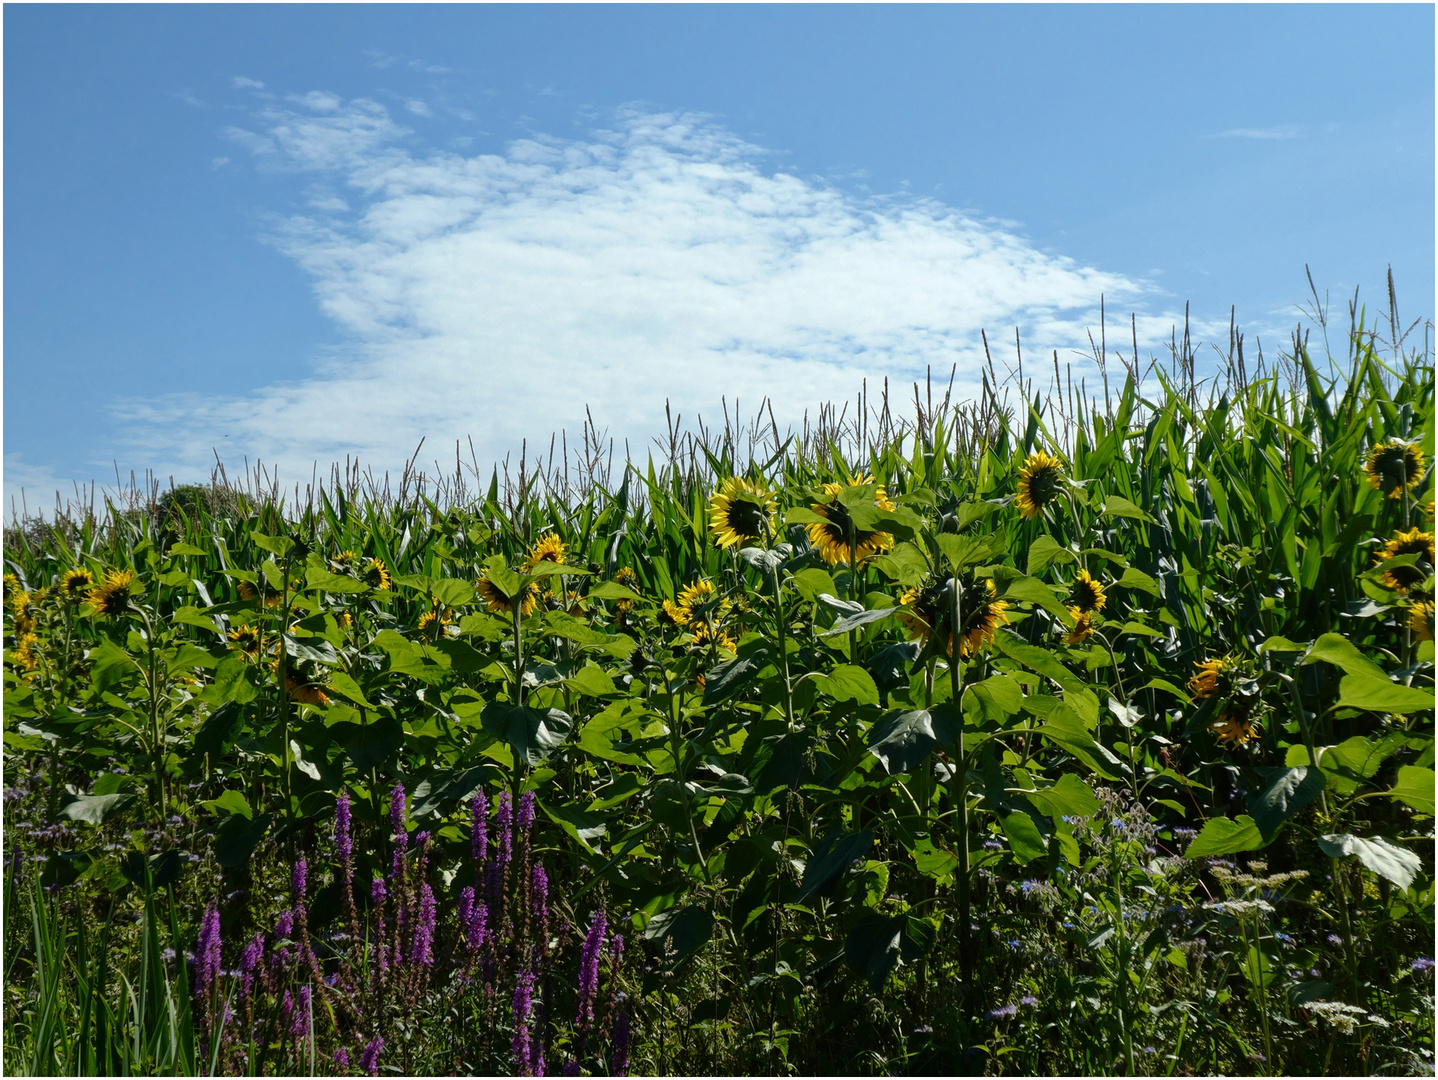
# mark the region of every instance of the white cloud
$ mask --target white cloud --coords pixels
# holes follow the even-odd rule
[[[264,89],[265,85],[263,82],[242,76],[237,76],[233,78],[231,85],[233,89]]]
[[[1295,125],[1280,125],[1266,128],[1236,128],[1204,136],[1208,138],[1238,138],[1256,140],[1287,140],[1301,137],[1301,129]]]
[[[373,102],[313,94],[257,114],[263,134],[230,132],[272,163],[349,187],[350,199],[311,204],[321,214],[291,217],[271,239],[313,277],[316,299],[350,341],[321,359],[308,376],[224,400],[176,395],[119,405],[138,457],[163,471],[208,472],[217,431],[227,432],[226,453],[277,462],[291,478],[351,453],[378,469],[401,467],[423,435],[436,454],[471,436],[482,465],[584,423],[587,405],[598,425],[639,448],[662,429],[666,397],[686,416],[718,414],[721,396],[754,408],[768,395],[781,426],[826,400],[850,398],[863,378],[906,381],[958,365],[960,389],[976,386],[985,327],[996,350],[1021,325],[1026,356],[1044,364],[1086,348],[1103,292],[1111,314],[1141,305],[1147,285],[1038,251],[1005,223],[981,220],[915,195],[860,199],[836,189],[759,167],[766,155],[703,116],[623,111],[585,140],[521,139],[500,154],[412,153],[400,144],[407,133]],[[1140,342],[1167,343],[1172,316],[1139,316]]]
[[[406,110],[415,115],[423,117],[431,117],[433,114],[429,105],[422,100],[408,100],[405,105]]]
[[[227,164],[232,160],[228,157],[222,156],[217,156],[212,159],[212,168],[217,170]]]

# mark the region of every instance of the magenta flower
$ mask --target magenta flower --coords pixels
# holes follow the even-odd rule
[[[579,985],[579,1002],[575,1025],[582,1030],[587,1030],[594,1020],[593,1003],[598,987],[600,958],[607,926],[607,918],[604,910],[600,909],[594,913],[581,954]]]
[[[513,1008],[514,1032],[512,1040],[512,1060],[516,1075],[524,1076],[533,1075],[529,1023],[532,1006],[532,988],[533,974],[526,969],[518,976],[513,999]]]
[[[433,962],[431,950],[436,919],[436,901],[429,882],[424,882],[421,891],[419,919],[416,928],[412,956],[412,962],[425,967],[431,967]]]
[[[474,796],[471,802],[472,840],[472,856],[476,864],[481,864],[487,859],[487,800],[482,788]]]
[[[197,973],[195,994],[202,997],[208,994],[221,968],[221,949],[220,920],[217,906],[212,902],[206,908],[199,931],[196,948]]]
[[[352,858],[351,813],[350,799],[347,792],[341,792],[336,803],[335,842],[341,865],[347,869]]]
[[[367,1076],[378,1076],[379,1056],[384,1046],[383,1037],[377,1036],[367,1044],[361,1055],[360,1066]]]

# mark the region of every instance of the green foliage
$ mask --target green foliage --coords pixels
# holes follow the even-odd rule
[[[966,408],[920,408],[917,425],[831,428],[744,455],[730,433],[611,477],[595,464],[581,490],[545,471],[481,493],[383,495],[346,477],[301,506],[218,488],[182,489],[108,517],[8,535],[4,745],[22,833],[7,829],[6,1050],[30,1072],[319,1071],[380,1035],[393,1068],[435,1073],[521,1068],[517,953],[472,954],[456,913],[489,887],[471,853],[471,799],[534,796],[538,820],[521,856],[547,866],[555,920],[533,972],[550,1067],[616,1068],[618,1015],[634,1026],[634,1071],[764,1073],[794,1070],[1059,1073],[1413,1070],[1433,1024],[1419,957],[1432,945],[1433,682],[1431,554],[1381,556],[1398,532],[1430,533],[1431,474],[1389,499],[1365,478],[1367,452],[1385,439],[1414,439],[1432,460],[1433,369],[1426,355],[1384,361],[1356,321],[1344,375],[1322,374],[1298,339],[1281,372],[1231,378],[1208,395],[1161,372],[1156,395],[1130,377],[1103,403],[1060,393],[1005,411],[995,393]],[[320,884],[303,903],[317,947],[313,968],[287,967],[285,989],[311,993],[307,1042],[272,1017],[247,1016],[248,1034],[214,1035],[222,999],[191,994],[182,958],[211,902],[223,906],[226,969],[257,930],[274,950],[300,857]],[[360,886],[425,837],[425,856],[389,882],[413,902],[428,887],[439,911],[432,966],[403,984],[378,981],[376,907],[359,887],[353,917],[331,839],[340,796],[354,808]],[[766,484],[786,525],[718,549],[708,497],[731,474]],[[592,1022],[574,1012],[585,928],[600,908],[632,944],[604,961],[607,1008]],[[885,537],[859,565],[828,564],[808,532],[838,523]],[[1030,453],[1058,454],[1062,481],[1025,516],[1016,500]],[[531,934],[535,883],[507,880],[505,934]],[[411,797],[397,829],[386,816],[399,783]]]

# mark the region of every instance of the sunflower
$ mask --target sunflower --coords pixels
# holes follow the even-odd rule
[[[84,596],[94,585],[94,577],[90,570],[82,567],[69,569],[63,576],[60,588],[65,599],[74,602],[82,600]]]
[[[777,509],[776,501],[763,484],[732,476],[723,482],[713,495],[709,503],[710,531],[714,534],[716,545],[722,548],[761,538],[773,532],[773,517]]]
[[[937,630],[945,644],[944,656],[953,657],[951,579],[947,577],[930,577],[924,584],[908,589],[900,599],[900,608],[896,616],[910,629],[913,639],[927,643]],[[991,579],[976,580],[971,577],[961,585],[960,602],[960,657],[971,656],[993,639],[999,626],[1007,623],[1008,602],[995,600],[996,591]]]
[[[484,571],[476,584],[477,590],[488,606],[489,611],[512,616],[514,612],[514,601],[489,579]],[[525,588],[520,608],[520,617],[526,617],[535,611],[539,603],[540,593],[538,583],[531,583]]]
[[[253,602],[262,598],[264,606],[268,608],[277,608],[283,603],[283,597],[280,591],[270,588],[266,581],[262,580],[257,584],[246,581],[241,581],[238,589],[240,598],[249,602]]]
[[[33,671],[38,667],[39,659],[36,649],[39,642],[38,636],[30,631],[20,635],[12,652],[16,662],[24,671]]]
[[[1069,602],[1072,611],[1088,613],[1102,611],[1108,599],[1101,582],[1092,577],[1087,570],[1080,570],[1070,591]]]
[[[527,554],[524,564],[525,572],[530,572],[541,563],[550,562],[563,565],[565,561],[566,553],[565,545],[556,533],[551,532],[543,536]]]
[[[1415,443],[1401,439],[1393,439],[1372,446],[1364,466],[1364,472],[1372,488],[1384,492],[1390,499],[1401,498],[1405,490],[1416,487],[1422,476],[1425,461],[1422,449]]]
[[[30,612],[30,608],[27,597],[27,603],[16,605],[13,617],[13,628],[15,633],[21,635],[30,633],[35,627],[35,622]]]
[[[1209,729],[1217,741],[1230,750],[1240,747],[1257,738],[1261,732],[1259,723],[1251,718],[1249,707],[1241,703],[1234,702],[1211,724]]]
[[[687,624],[687,616],[673,601],[665,599],[659,611],[657,617],[661,625],[669,625],[681,627]]]
[[[372,557],[366,561],[359,575],[360,579],[372,589],[385,591],[390,590],[392,584],[390,575],[383,561]]]
[[[96,615],[108,616],[121,614],[130,607],[130,588],[133,578],[132,572],[128,570],[112,570],[107,572],[104,582],[91,588],[87,596],[88,602]]]
[[[339,612],[336,616],[337,625],[342,629],[347,630],[354,626],[352,613],[347,610]]]
[[[260,630],[249,624],[242,624],[229,631],[227,638],[241,654],[244,659],[252,661],[258,659],[263,649],[263,636]]]
[[[1420,564],[1424,561],[1431,568],[1435,559],[1435,534],[1423,532],[1417,527],[1407,532],[1398,532],[1376,556],[1381,562],[1398,556],[1411,554],[1419,556],[1420,565],[1393,567],[1382,574],[1382,579],[1389,588],[1403,592],[1422,584],[1429,575]]]
[[[639,585],[639,580],[636,572],[627,566],[623,566],[614,575],[613,582],[638,593]],[[625,599],[615,601],[614,610],[617,615],[623,616],[633,609],[634,601]]]
[[[854,528],[854,549],[852,553],[856,561],[860,562],[892,547],[894,542],[892,535],[886,532],[862,530],[854,527],[850,515],[837,497],[847,487],[865,486],[874,484],[872,476],[864,476],[857,479],[850,477],[845,485],[826,483],[822,489],[830,501],[812,505],[812,511],[827,519],[825,523],[813,523],[808,526],[808,536],[826,563],[832,566],[848,562],[851,557],[849,531]],[[876,487],[874,504],[879,510],[894,511],[897,507],[887,496],[884,487]]]
[[[704,624],[712,627],[724,619],[731,609],[731,603],[718,593],[712,582],[702,580],[682,589],[677,600],[675,618],[678,625],[689,626]]]
[[[1060,495],[1064,481],[1062,461],[1042,451],[1035,451],[1029,455],[1021,469],[1015,502],[1025,518],[1037,518],[1046,506]]]
[[[32,598],[31,594],[22,588],[17,587],[7,595],[7,604],[16,615],[24,612],[30,603]]]
[[[1434,629],[1435,607],[1433,594],[1415,594],[1410,596],[1408,607],[1409,612],[1407,626],[1418,641],[1434,641]]]
[[[1087,641],[1093,634],[1092,612],[1084,610],[1077,606],[1071,606],[1067,609],[1075,617],[1075,626],[1065,634],[1063,640],[1066,645],[1079,645]]]
[[[432,639],[436,639],[444,635],[446,627],[453,623],[452,612],[442,604],[434,602],[429,610],[420,616],[417,625],[417,630],[420,635]]]
[[[700,623],[693,630],[693,645],[697,647],[710,643],[731,654],[735,654],[737,650],[737,645],[733,638],[724,628]]]
[[[1232,681],[1232,674],[1237,665],[1231,655],[1220,658],[1196,662],[1199,672],[1189,680],[1187,687],[1189,694],[1196,700],[1205,700],[1217,693],[1226,694]]]
[[[287,696],[294,702],[314,706],[326,706],[329,700],[323,685],[300,671],[295,670],[287,665],[285,673],[285,687]],[[278,656],[269,665],[272,673],[278,675],[280,660]]]
[[[8,602],[13,594],[21,590],[21,584],[16,574],[7,571],[3,573],[3,592],[5,600]]]

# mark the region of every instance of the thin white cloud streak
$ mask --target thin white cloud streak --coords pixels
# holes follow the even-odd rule
[[[172,396],[120,404],[136,456],[165,471],[207,473],[220,432],[228,454],[275,462],[292,480],[351,454],[378,468],[398,468],[426,436],[427,458],[472,437],[482,466],[583,424],[587,406],[601,428],[640,449],[662,429],[666,398],[687,416],[718,414],[721,395],[755,409],[767,395],[782,426],[823,401],[853,396],[862,378],[905,381],[958,364],[960,389],[974,389],[982,359],[981,326],[1010,342],[1017,324],[1032,363],[1086,349],[1102,292],[1112,312],[1140,305],[1148,286],[1037,250],[1004,224],[974,219],[933,200],[911,197],[860,199],[814,182],[760,169],[765,154],[704,117],[624,111],[583,142],[538,138],[515,141],[503,155],[417,154],[406,147],[409,133],[373,102],[313,93],[260,113],[257,129],[228,131],[261,167],[302,171],[347,188],[353,210],[287,218],[271,239],[311,275],[319,304],[350,339],[305,377],[225,400]],[[1140,345],[1167,342],[1173,317],[1139,315]]]
[[[1300,128],[1294,125],[1282,125],[1268,128],[1236,128],[1208,135],[1207,138],[1236,138],[1256,140],[1272,140],[1279,141],[1292,139],[1300,137],[1301,133]]]

